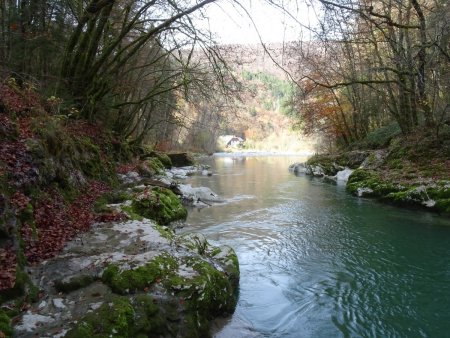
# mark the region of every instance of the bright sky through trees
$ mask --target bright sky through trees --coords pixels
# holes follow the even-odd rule
[[[210,19],[203,23],[209,26],[212,32],[217,38],[217,42],[226,44],[233,43],[259,43],[258,31],[263,42],[278,42],[298,40],[300,39],[304,41],[310,39],[310,32],[303,28],[312,26],[317,22],[316,15],[313,7],[302,2],[296,1],[290,2],[290,4],[284,3],[285,8],[289,10],[290,15],[273,5],[268,4],[267,0],[245,0],[239,2],[240,6],[231,1],[219,1],[207,7],[206,12],[206,16]]]

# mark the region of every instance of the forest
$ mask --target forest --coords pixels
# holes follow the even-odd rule
[[[173,144],[174,134],[181,144],[190,127],[207,123],[215,129],[226,129],[230,113],[237,104],[243,89],[242,64],[246,62],[239,54],[240,47],[219,45],[199,23],[206,7],[216,1],[193,2],[186,4],[158,1],[143,2],[137,1],[67,1],[4,1],[1,6],[1,31],[2,97],[8,97],[8,81],[15,81],[19,87],[32,86],[44,98],[54,114],[99,123],[122,139],[134,144],[150,143]],[[287,110],[294,123],[307,133],[319,134],[344,147],[362,139],[371,131],[387,126],[406,135],[423,125],[438,137],[449,118],[449,49],[448,4],[444,1],[319,1],[309,4],[317,9],[319,22],[315,27],[309,27],[310,41],[283,42],[283,65],[268,45],[264,50],[296,86],[296,94]],[[292,16],[282,2],[268,1],[274,8]]]

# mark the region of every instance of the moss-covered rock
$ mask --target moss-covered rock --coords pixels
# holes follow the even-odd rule
[[[190,166],[195,164],[194,158],[190,154],[186,153],[169,153],[167,154],[171,161],[173,166],[177,167]]]
[[[145,161],[146,165],[153,170],[158,174],[164,173],[165,167],[161,161],[156,157],[152,157],[154,158],[150,158]]]
[[[120,190],[114,190],[116,191],[109,192],[104,194],[94,202],[94,209],[96,212],[100,212],[109,211],[108,204],[115,204],[122,203],[128,200],[131,200],[132,196],[128,193],[126,191]]]
[[[336,162],[336,157],[329,155],[315,155],[307,160],[306,164],[310,169],[311,173],[319,173],[330,176],[334,176],[337,172],[339,168]],[[320,176],[318,175],[316,174],[316,176]]]
[[[112,264],[107,267],[103,273],[102,277],[102,281],[109,286],[110,286],[114,293],[123,294],[142,292],[157,280],[170,278],[178,268],[178,263],[173,257],[167,254],[163,254],[156,257],[144,265],[136,268],[123,268],[117,264]]]
[[[0,310],[0,337],[8,337],[12,337],[13,334],[13,330],[11,326],[11,320],[4,310]]]
[[[228,246],[214,247],[209,244],[204,235],[194,233],[184,235],[176,239],[177,245],[184,247],[199,254],[210,258],[220,263],[224,272],[225,272],[233,286],[237,288],[240,275],[238,259],[236,254],[232,248]]]
[[[57,291],[66,293],[80,289],[94,282],[94,277],[90,275],[86,275],[82,274],[83,275],[77,275],[70,278],[64,279],[55,280],[54,285]]]
[[[325,176],[334,176],[338,171],[342,170],[346,167],[353,169],[358,168],[369,155],[369,151],[351,151],[338,154],[321,154],[317,154],[309,158],[306,163],[312,173],[317,172],[321,171],[313,168],[319,167]]]
[[[135,268],[122,264],[111,264],[105,270],[101,280],[119,295],[136,294],[136,301],[145,305],[148,300],[142,298],[147,291],[151,290],[157,285],[164,288],[168,294],[172,294],[179,300],[177,309],[170,309],[174,302],[168,301],[161,303],[159,311],[154,309],[138,316],[141,324],[135,325],[140,333],[146,333],[145,327],[156,326],[160,328],[164,327],[175,336],[190,337],[209,337],[209,321],[219,315],[232,313],[235,309],[237,298],[237,285],[239,278],[239,269],[236,255],[232,249],[227,247],[223,250],[219,248],[212,248],[205,240],[200,246],[204,249],[198,250],[198,245],[192,246],[190,239],[176,241],[180,244],[184,242],[197,254],[199,251],[203,254],[197,255],[177,257],[167,253],[160,255],[143,265]],[[183,318],[181,326],[187,327],[187,331],[175,333],[178,329],[169,323],[178,322]],[[209,261],[208,257],[215,257],[215,261],[222,267],[219,269]],[[159,318],[153,317],[159,312]]]
[[[391,193],[395,193],[405,190],[402,186],[382,179],[377,172],[370,170],[360,169],[356,169],[350,176],[346,187],[349,192],[355,195],[361,196],[365,195],[366,196],[368,195],[378,197],[383,197]]]
[[[156,156],[160,162],[164,165],[165,168],[170,169],[172,166],[172,161],[168,155],[164,153],[156,153]]]
[[[187,215],[187,210],[182,206],[181,202],[175,194],[171,190],[160,187],[156,187],[152,189],[146,189],[140,193],[133,199],[132,206],[133,212],[146,218],[154,220],[160,224],[165,225],[176,220],[185,219]]]
[[[115,297],[112,301],[104,304],[97,310],[85,316],[83,320],[76,325],[76,327],[68,332],[65,337],[71,338],[92,337],[134,337],[134,317],[135,313],[132,305],[126,297]]]
[[[450,213],[449,203],[450,199],[450,182],[446,181],[441,181],[429,184],[418,184],[414,182],[410,183],[404,182],[402,184],[394,183],[386,178],[382,178],[379,172],[372,170],[358,169],[353,172],[348,181],[347,186],[347,191],[358,196],[370,196],[378,198],[383,201],[402,206],[418,206],[445,213]]]

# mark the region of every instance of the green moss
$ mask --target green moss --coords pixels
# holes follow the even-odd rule
[[[446,198],[448,199],[441,199],[436,201],[436,205],[435,206],[438,211],[444,213],[449,213],[450,215],[450,198]]]
[[[195,163],[194,159],[192,155],[188,153],[170,153],[166,154],[168,155],[172,162],[172,166],[178,167],[194,165]]]
[[[377,129],[367,134],[365,138],[353,145],[354,148],[365,149],[380,149],[388,146],[393,138],[400,134],[400,129],[397,123],[395,122],[385,126]]]
[[[131,199],[131,194],[130,196],[127,192],[120,190],[116,191],[114,191],[104,194],[95,201],[94,206],[94,210],[97,212],[102,212],[107,211],[110,209],[106,206],[109,204],[113,204],[122,203],[126,201]]]
[[[166,226],[161,226],[157,224],[153,227],[160,233],[160,235],[170,241],[172,241],[174,238],[175,237],[174,230],[171,229]]]
[[[315,155],[313,156],[307,160],[306,164],[313,166],[320,166],[323,170],[326,176],[327,175],[332,176],[336,174],[335,162],[335,158],[334,156],[324,155]]]
[[[428,201],[429,197],[425,188],[413,186],[412,187],[404,188],[404,190],[395,192],[388,193],[387,195],[383,196],[383,199],[397,204],[403,205],[420,204],[424,201]]]
[[[145,161],[145,164],[154,171],[158,174],[164,173],[165,167],[161,161],[156,157],[152,157]]]
[[[0,337],[2,332],[4,335],[4,337],[12,337],[13,333],[13,330],[11,325],[11,321],[8,315],[2,310],[0,310]]]
[[[170,158],[167,154],[163,153],[156,153],[156,155],[158,159],[163,165],[165,168],[170,169],[172,166],[172,162]]]
[[[363,188],[369,188],[368,183],[369,180],[374,180],[375,176],[376,175],[372,172],[368,170],[360,169],[356,169],[350,176],[347,183],[346,187],[347,191],[353,194],[357,194],[358,189]]]
[[[85,316],[72,330],[67,333],[66,337],[73,338],[98,337],[154,337],[165,336],[169,330],[166,320],[152,298],[147,295],[139,295],[134,298],[116,297],[111,301],[104,304],[96,311]]]
[[[448,183],[444,181],[445,182],[439,182],[439,184],[435,186],[428,189],[428,193],[431,198],[436,199],[449,199],[450,197],[450,183]]]
[[[33,214],[34,210],[32,205],[30,204],[32,203],[28,203],[26,207],[20,212],[19,218],[23,224],[24,223],[34,224],[34,216]]]
[[[201,234],[187,234],[179,238],[179,240],[184,247],[201,255],[204,255],[207,251],[207,249],[211,247],[205,237]],[[219,247],[215,249],[218,249],[220,253],[221,252]]]
[[[173,221],[186,218],[187,214],[187,210],[182,205],[178,198],[171,190],[163,188],[157,187],[151,190],[147,190],[137,196],[137,198],[133,200],[132,205],[134,213],[150,219],[154,220],[160,224],[166,225]]]
[[[122,272],[118,265],[112,264],[105,269],[102,276],[102,281],[112,289],[114,293],[123,294],[134,293],[140,291],[142,291],[153,284],[155,280],[172,274],[178,267],[176,260],[172,256],[165,254],[156,257],[146,264],[135,269],[123,270]]]
[[[362,169],[357,169],[350,176],[346,187],[347,191],[353,194],[357,194],[359,188],[360,189],[368,188],[373,191],[371,195],[379,197],[384,197],[388,194],[398,192],[404,190],[398,185],[396,185],[388,181],[381,179],[375,171]]]
[[[53,283],[57,291],[67,293],[87,286],[94,282],[94,278],[92,276],[88,275],[79,275],[81,276],[76,276],[67,280],[57,280]]]
[[[102,145],[102,151],[100,145],[95,143],[90,137],[82,136],[76,136],[68,133],[64,122],[59,119],[52,116],[40,116],[33,119],[30,126],[37,136],[37,140],[27,142],[28,149],[38,164],[41,184],[47,184],[55,180],[60,184],[62,189],[79,184],[76,178],[74,182],[74,172],[79,172],[88,178],[98,179],[113,184],[117,183],[117,179],[115,174],[113,157],[114,153],[110,148],[106,141]]]
[[[133,307],[127,298],[123,297],[116,297],[110,302],[103,304],[99,309],[92,313],[88,314],[79,322],[75,328],[69,331],[65,337],[73,338],[96,337],[133,337],[134,327],[134,317],[135,313]]]
[[[213,247],[209,244],[204,236],[200,234],[188,234],[181,237],[177,238],[177,244],[206,257],[211,258],[220,263],[232,286],[237,288],[240,275],[238,258],[234,250],[230,246]]]
[[[217,270],[209,263],[203,260],[196,258],[192,258],[185,263],[194,269],[199,275],[188,281],[189,289],[183,292],[188,293],[188,307],[196,313],[208,319],[211,319],[221,314],[234,312],[237,300],[235,296],[233,288],[228,278],[225,273]]]
[[[115,293],[124,294],[142,292],[157,280],[170,292],[175,292],[178,298],[183,299],[183,306],[187,310],[185,319],[193,336],[205,337],[209,335],[209,320],[221,314],[232,313],[236,305],[236,286],[230,274],[239,275],[238,269],[237,258],[232,250],[222,258],[230,261],[235,270],[226,268],[221,272],[204,259],[195,256],[183,258],[179,264],[173,256],[166,254],[156,257],[145,265],[131,270],[121,270],[119,266],[112,264],[105,269],[102,278],[103,282],[111,287]],[[138,295],[133,303],[136,314],[136,321],[135,326],[139,333],[145,333],[152,325],[162,329],[164,326],[163,313],[159,312],[146,296]],[[181,264],[194,270],[197,274],[186,277],[179,274],[178,269]],[[164,316],[176,319],[180,316],[169,311]],[[139,303],[140,309],[135,305]],[[156,318],[157,313],[160,317]]]
[[[161,314],[158,307],[150,296],[146,295],[138,295],[132,302],[134,310],[134,314],[133,337],[138,337],[136,336],[142,335],[142,337],[157,336],[164,336],[167,332],[166,320]]]

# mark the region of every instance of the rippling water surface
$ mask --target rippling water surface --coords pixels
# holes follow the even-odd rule
[[[292,175],[287,169],[289,164],[301,159],[292,157],[216,157],[208,162],[216,174],[210,177],[192,177],[189,183],[195,186],[207,186],[229,201],[225,204],[190,212],[184,232],[202,232],[212,244],[227,244],[235,249],[239,259],[241,271],[239,299],[235,314],[218,328],[214,337],[442,337],[450,335],[450,220],[433,214],[389,207],[370,200],[358,199],[347,194],[344,186],[334,186],[309,177]]]

